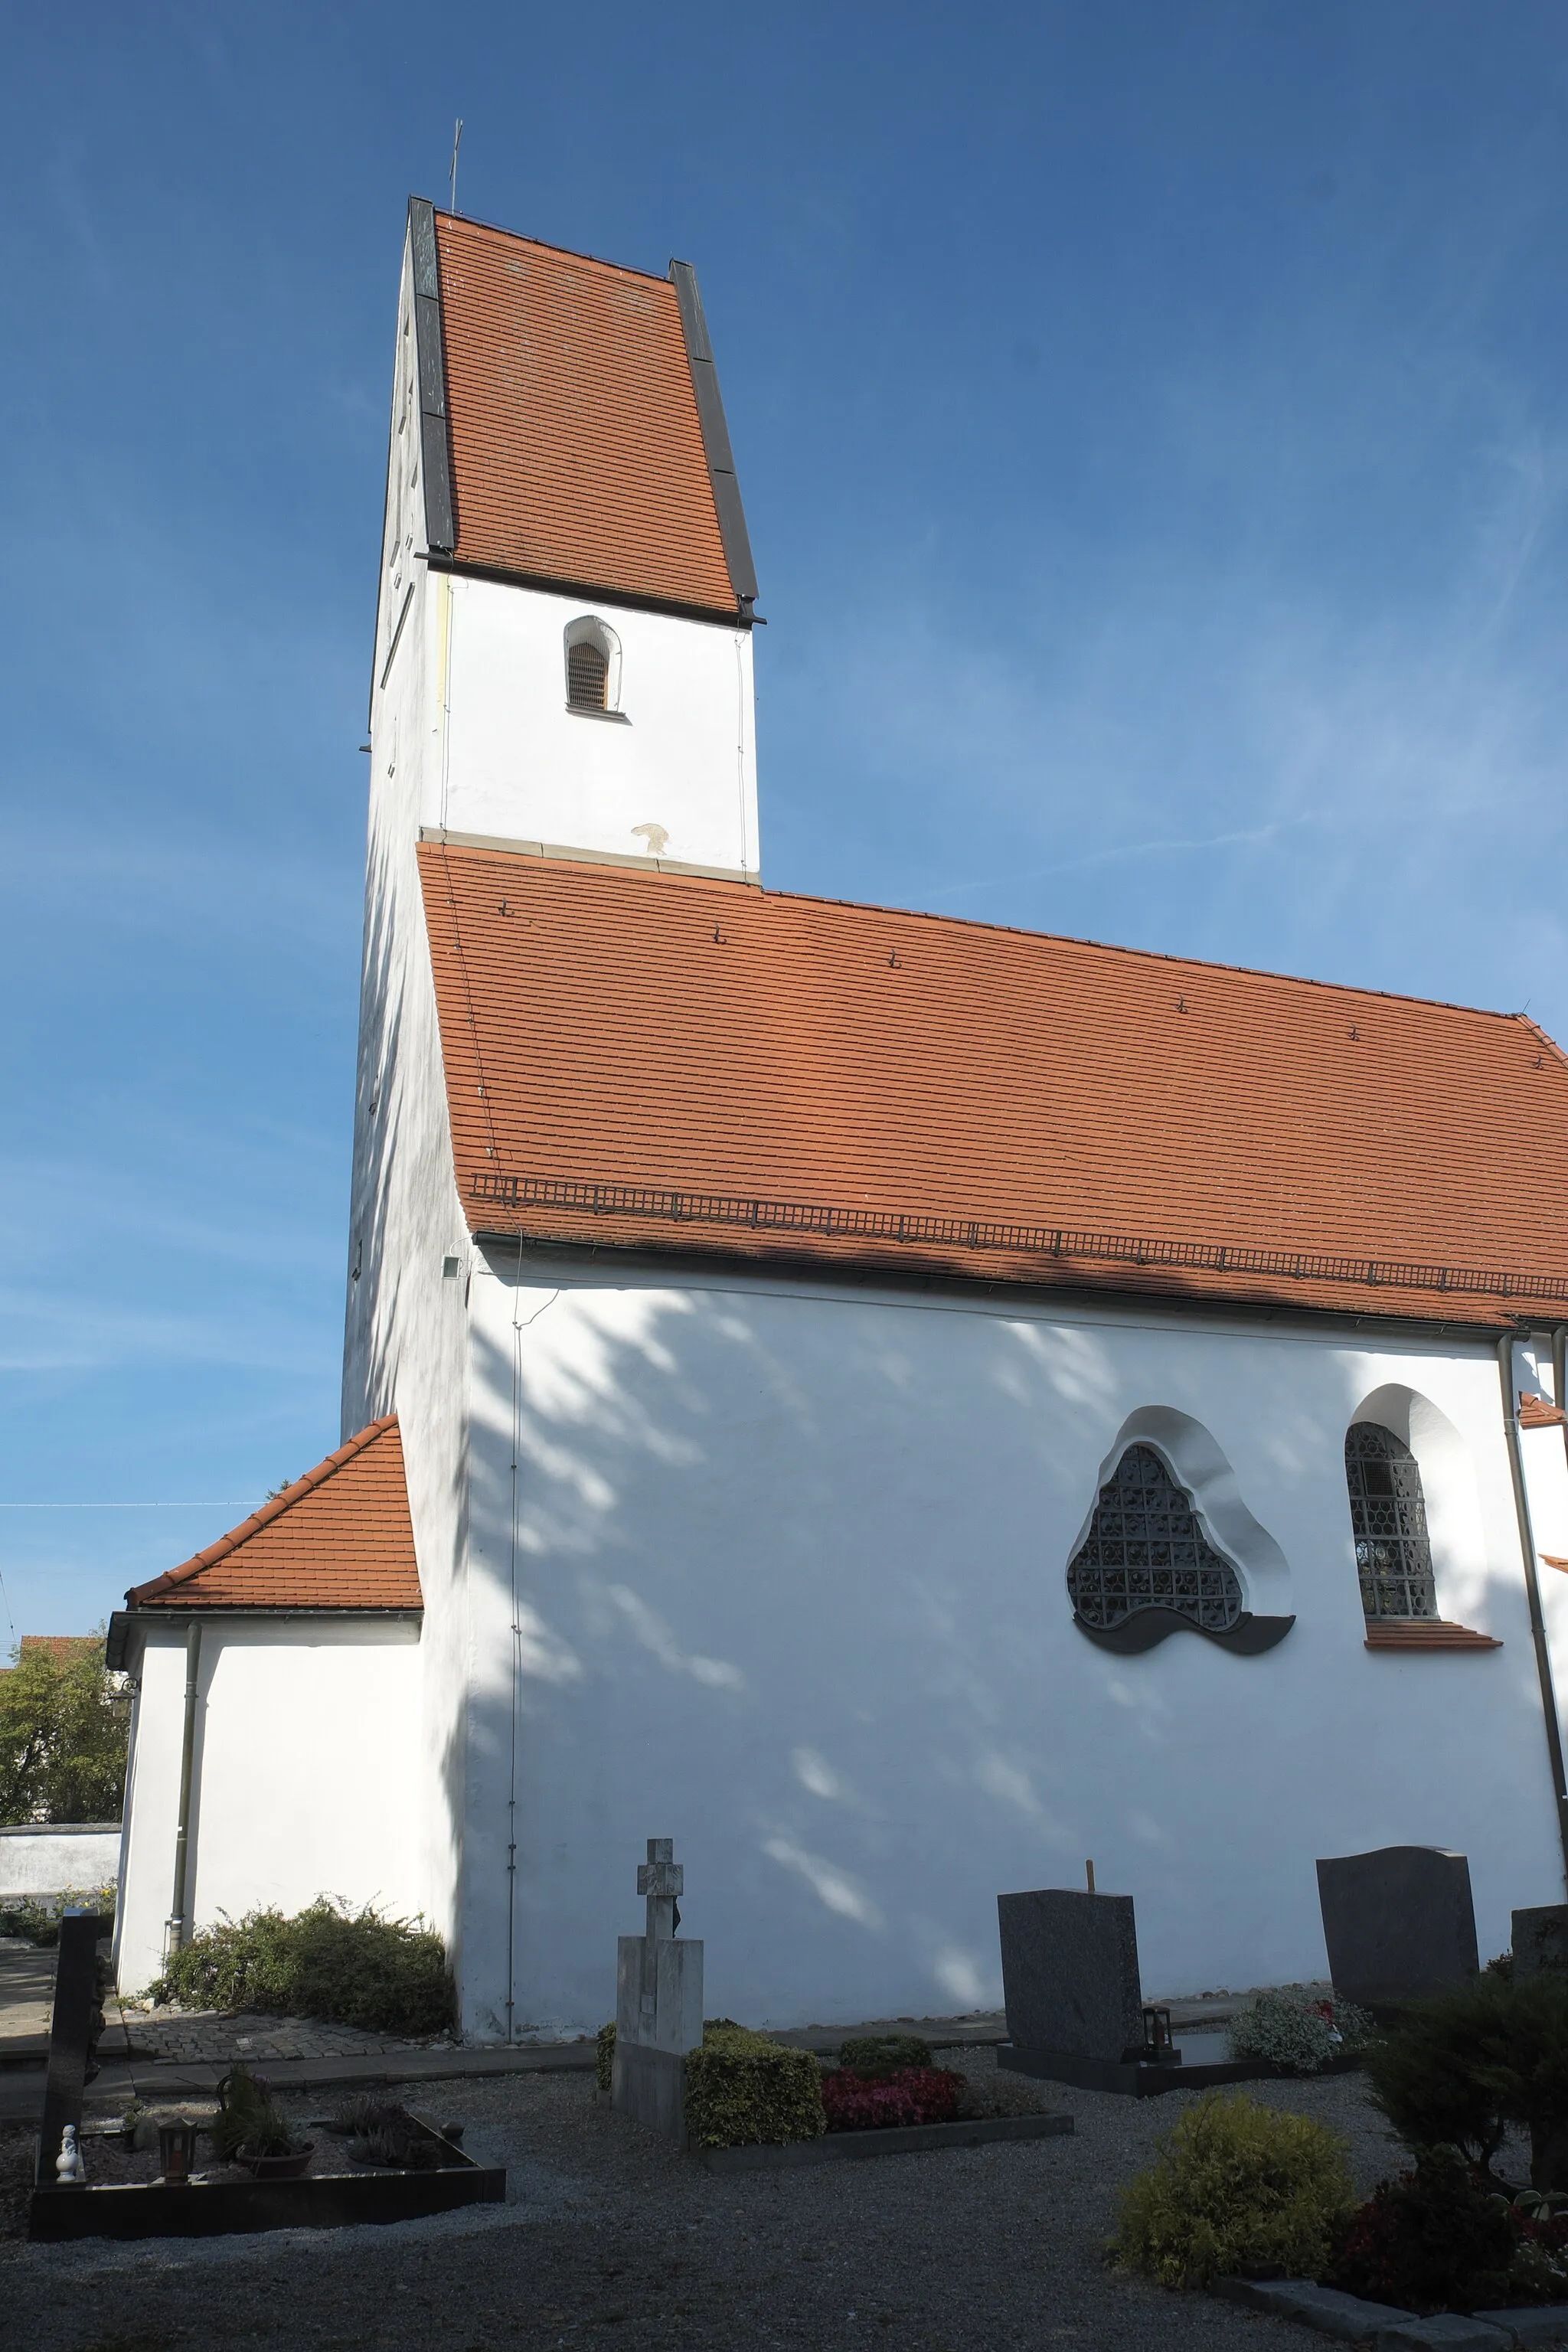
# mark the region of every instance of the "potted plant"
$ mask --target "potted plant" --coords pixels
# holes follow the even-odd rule
[[[259,2180],[300,2177],[306,2170],[314,2149],[314,2141],[300,2141],[271,2098],[269,2084],[237,2066],[218,2085],[219,2113],[209,2128],[215,2152],[223,2159],[239,2164]]]

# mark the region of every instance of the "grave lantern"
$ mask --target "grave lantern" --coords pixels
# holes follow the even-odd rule
[[[184,2185],[190,2181],[197,2127],[195,2123],[183,2118],[159,2124],[158,2132],[161,2171],[164,2185]]]
[[[1170,2008],[1163,2005],[1144,2005],[1142,2010],[1143,2032],[1142,2063],[1170,2064],[1180,2063],[1181,2054],[1173,2045]]]

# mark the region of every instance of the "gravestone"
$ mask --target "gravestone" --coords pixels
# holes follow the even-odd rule
[[[1513,1910],[1511,1941],[1514,1977],[1517,1981],[1545,1970],[1568,1972],[1568,1906],[1560,1905]]]
[[[637,1891],[647,1901],[646,1934],[618,1938],[616,2024],[611,2096],[614,2108],[684,2147],[685,2053],[701,2045],[703,2009],[703,1943],[678,1937],[679,1899],[683,1891],[683,1868],[673,1859],[673,1840],[649,1839],[647,1863],[637,1867]]]
[[[98,1979],[98,1943],[111,1931],[112,1921],[98,1914],[72,1908],[61,1913],[37,2177],[39,2182],[53,2183],[66,2128],[80,2126],[86,2084],[96,2071],[91,2053],[104,2024]]]
[[[1416,1846],[1395,1846],[1317,1862],[1321,1906],[1331,1981],[1338,1995],[1374,2012],[1463,1985],[1478,1974],[1479,1959],[1468,1857],[1447,1850]]]
[[[998,1907],[1006,2023],[1014,2050],[1119,2063],[1142,2046],[1142,1995],[1132,1897],[1073,1890],[1049,1889],[999,1895]]]

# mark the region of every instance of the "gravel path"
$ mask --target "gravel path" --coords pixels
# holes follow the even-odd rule
[[[1301,2352],[1314,2340],[1291,2325],[1107,2272],[1100,2260],[1121,2185],[1142,2166],[1191,2095],[1142,2102],[1076,2090],[1045,2095],[1074,2113],[1076,2137],[774,2174],[712,2178],[596,2104],[583,2076],[531,2076],[442,2085],[427,2104],[465,2123],[470,2152],[507,2163],[509,2203],[391,2228],[115,2247],[0,2247],[0,2339],[40,2352],[156,2352],[185,2345],[289,2352],[299,2347],[437,2346],[450,2352],[615,2345],[696,2352],[739,2352],[739,2347],[898,2346],[912,2352],[1220,2351]],[[1395,2152],[1352,2076],[1251,2086],[1268,2104],[1318,2116],[1345,2136],[1363,2190],[1392,2167]],[[964,2052],[958,2063],[977,2074],[994,2064],[990,2052]]]

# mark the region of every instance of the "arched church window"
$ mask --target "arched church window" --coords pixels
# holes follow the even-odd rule
[[[568,703],[572,709],[601,710],[605,708],[608,665],[605,656],[598,646],[591,642],[582,642],[570,646],[567,657]]]
[[[621,647],[618,635],[597,614],[581,614],[565,625],[563,642],[568,709],[581,714],[624,720],[621,706]]]
[[[1086,1628],[1101,1633],[1114,1630],[1138,1612],[1152,1609],[1173,1612],[1202,1631],[1219,1634],[1234,1628],[1246,1612],[1246,1601],[1236,1569],[1206,1540],[1191,1498],[1151,1446],[1134,1444],[1124,1452],[1110,1478],[1101,1486],[1087,1537],[1069,1565],[1067,1580],[1077,1615]]]
[[[1382,1424],[1365,1422],[1352,1425],[1345,1440],[1346,1474],[1358,1573],[1366,1618],[1437,1618],[1438,1612],[1420,1469],[1408,1445]]]

